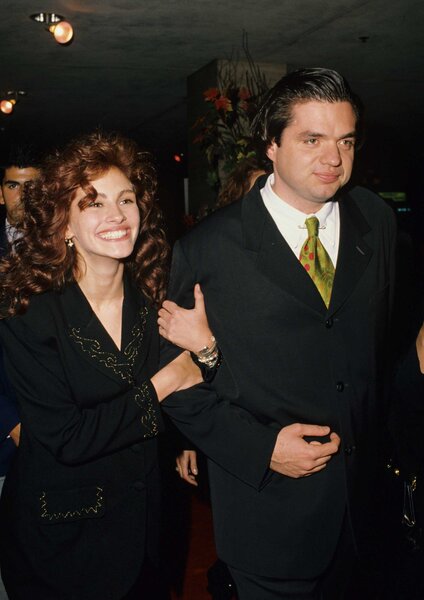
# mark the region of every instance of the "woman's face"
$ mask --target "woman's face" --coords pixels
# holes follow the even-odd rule
[[[85,198],[85,191],[80,187],[70,207],[69,220],[66,232],[66,238],[71,238],[77,251],[87,265],[102,262],[106,259],[122,260],[132,253],[139,232],[140,218],[134,187],[124,173],[116,167],[112,167],[108,172],[89,183],[97,190],[97,198],[81,211],[78,203]]]

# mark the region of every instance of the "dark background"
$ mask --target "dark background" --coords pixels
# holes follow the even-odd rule
[[[133,137],[155,154],[159,167],[161,198],[173,239],[183,230],[183,178],[187,171],[187,119],[186,77],[216,58],[228,58],[238,52],[242,58],[242,31],[247,31],[250,51],[255,61],[286,64],[290,67],[321,66],[336,68],[346,76],[365,104],[368,127],[367,143],[358,154],[354,180],[378,191],[405,191],[416,216],[421,212],[424,157],[424,47],[423,43],[424,7],[422,0],[195,0],[54,0],[41,4],[32,0],[2,0],[0,7],[0,91],[25,90],[28,94],[19,101],[12,115],[0,115],[0,164],[11,142],[23,136],[34,140],[46,150],[61,144],[74,134],[101,126],[107,129],[116,129]],[[30,20],[29,15],[42,10],[62,14],[73,24],[75,35],[71,45],[60,47],[42,25]],[[181,164],[172,160],[175,153],[184,155]]]

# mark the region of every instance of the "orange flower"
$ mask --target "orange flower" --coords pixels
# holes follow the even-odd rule
[[[246,100],[250,98],[251,96],[250,91],[244,86],[239,89],[238,96],[241,100]]]
[[[228,112],[232,111],[232,107],[230,99],[224,96],[221,96],[215,100],[214,104],[216,109],[219,110],[225,110],[223,111]]]
[[[218,88],[210,88],[203,92],[204,97],[206,101],[212,101],[216,99],[219,94],[219,92]]]

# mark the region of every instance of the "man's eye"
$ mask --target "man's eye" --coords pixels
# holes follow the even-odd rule
[[[318,139],[316,138],[309,138],[305,140],[306,144],[311,145],[316,145],[318,141]]]
[[[15,189],[19,187],[19,184],[17,183],[9,183],[8,185],[7,183],[7,188],[10,189]]]
[[[340,142],[342,146],[348,149],[353,148],[355,144],[354,140],[350,139],[344,139],[346,140],[341,140],[341,142]]]

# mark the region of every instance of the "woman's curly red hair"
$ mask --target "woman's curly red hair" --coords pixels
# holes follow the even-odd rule
[[[135,142],[120,135],[97,132],[77,138],[45,161],[40,179],[26,186],[21,199],[24,205],[24,221],[18,225],[23,234],[14,244],[13,252],[0,263],[2,317],[25,312],[31,296],[53,289],[59,290],[68,282],[77,280],[79,275],[76,250],[65,245],[65,233],[69,217],[70,206],[81,186],[91,199],[96,198],[96,192],[90,182],[106,173],[112,167],[116,167],[122,171],[135,187],[140,214],[140,234],[132,255],[125,262],[126,270],[130,272],[135,283],[154,306],[159,306],[165,295],[169,249],[162,226],[162,215],[155,196],[157,186],[156,173],[150,153],[141,152]]]

